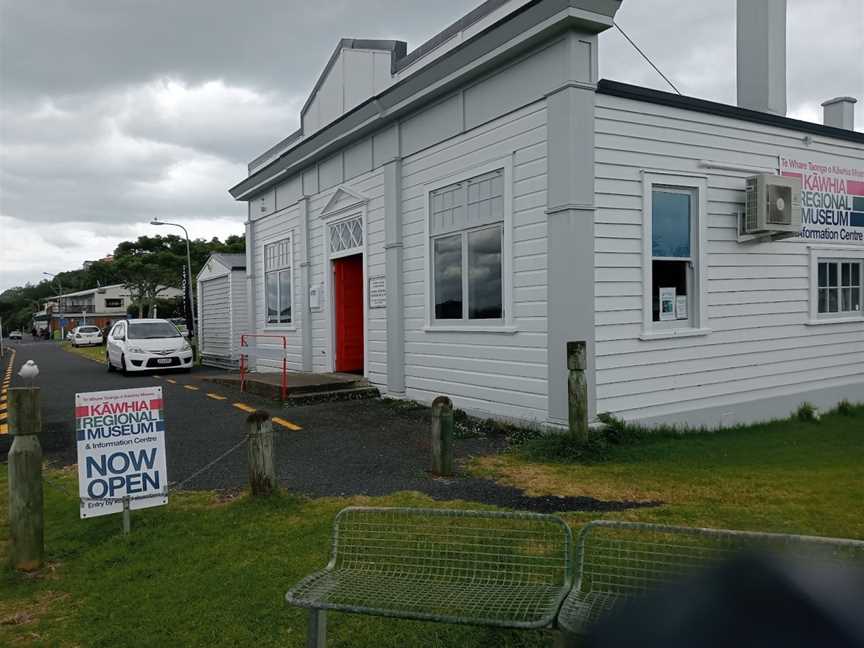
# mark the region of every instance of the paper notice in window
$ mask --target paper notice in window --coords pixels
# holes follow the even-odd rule
[[[688,319],[688,308],[687,295],[681,296],[676,296],[676,318],[680,320],[684,319]]]
[[[676,304],[676,287],[661,287],[659,290],[659,317],[660,321],[676,320],[675,308]]]

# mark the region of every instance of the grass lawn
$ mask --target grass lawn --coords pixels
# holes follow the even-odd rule
[[[818,422],[781,421],[736,430],[674,438],[659,438],[628,446],[612,447],[611,461],[590,465],[531,462],[514,453],[476,458],[470,466],[472,472],[524,489],[529,494],[584,495],[606,500],[661,500],[662,507],[633,510],[606,515],[613,518],[687,525],[823,535],[864,539],[864,406],[857,406],[846,416],[831,412]],[[577,523],[596,518],[597,514],[575,514],[567,518]]]
[[[332,518],[343,505],[360,504],[478,508],[474,503],[434,502],[419,494],[404,493],[382,498],[332,498],[309,500],[284,494],[264,501],[205,492],[173,495],[167,507],[133,512],[131,537],[121,536],[119,515],[79,521],[76,498],[46,487],[46,543],[50,565],[37,575],[27,576],[4,571],[0,577],[0,645],[117,646],[303,646],[306,614],[283,604],[283,594],[297,579],[326,564]],[[474,459],[469,469],[523,487],[535,494],[587,495],[605,499],[658,499],[663,506],[608,515],[615,518],[864,538],[864,408],[857,408],[852,416],[829,415],[819,423],[784,422],[707,436],[655,440],[636,446],[615,448],[610,462],[588,466],[528,463],[514,454]],[[476,628],[390,620],[331,613],[329,646],[390,646],[549,646],[552,636],[541,632],[507,632]],[[49,470],[46,478],[75,491],[75,470]],[[5,562],[6,506],[0,507],[0,559]],[[580,512],[563,516],[575,526],[598,515]],[[0,498],[6,502],[6,466],[0,464]]]
[[[74,347],[68,342],[64,341],[60,343],[62,349],[69,352],[74,353],[83,357],[105,364],[106,362],[106,350],[104,345]]]

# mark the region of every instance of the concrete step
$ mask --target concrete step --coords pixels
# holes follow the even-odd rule
[[[363,386],[347,387],[325,391],[298,393],[289,393],[286,405],[307,405],[327,402],[378,398],[380,394],[377,388],[367,385]]]

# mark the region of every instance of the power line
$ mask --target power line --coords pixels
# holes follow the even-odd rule
[[[669,85],[676,93],[680,95],[682,94],[666,75],[665,75],[624,31],[616,22],[613,22],[614,25],[623,36],[649,64]]]

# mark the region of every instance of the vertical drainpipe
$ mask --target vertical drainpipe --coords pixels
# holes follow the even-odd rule
[[[312,335],[311,312],[309,300],[311,273],[311,260],[310,247],[308,197],[304,195],[298,204],[299,208],[299,218],[301,230],[302,254],[300,266],[301,274],[301,289],[302,295],[299,301],[301,308],[301,327],[302,351],[301,355],[302,371],[309,372],[313,371],[312,352]]]
[[[255,269],[255,240],[254,223],[251,218],[252,208],[251,210],[252,201],[247,202],[248,214],[245,226],[246,259],[247,317],[246,332],[253,333],[257,333],[256,292]],[[239,338],[235,341],[239,348],[240,341]],[[254,344],[254,339],[249,344]]]
[[[387,295],[386,308],[387,334],[387,389],[390,394],[401,395],[405,393],[405,358],[403,267],[403,248],[401,206],[402,161],[398,157],[382,167],[384,183],[385,233],[385,282]]]
[[[568,79],[561,87],[547,95],[547,250],[548,302],[547,306],[548,416],[550,422],[566,424],[568,419],[567,341],[582,341],[586,343],[585,377],[588,388],[588,415],[590,420],[595,414],[594,340],[595,336],[594,224],[595,168],[595,101],[597,70],[596,57],[597,35],[572,32],[568,35]]]

